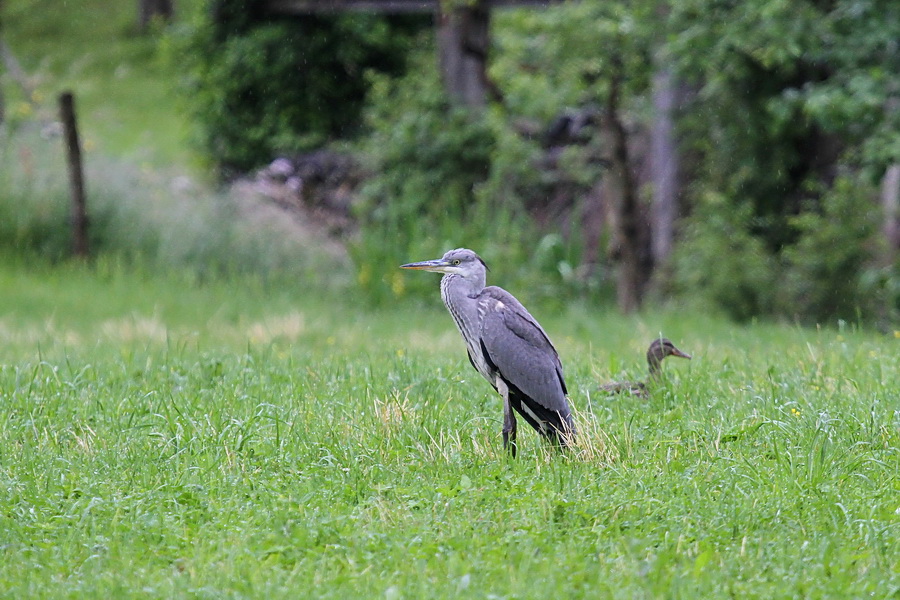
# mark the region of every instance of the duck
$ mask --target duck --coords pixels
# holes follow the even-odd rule
[[[646,356],[649,374],[646,382],[642,381],[633,381],[613,382],[599,386],[601,390],[610,393],[626,393],[643,398],[649,397],[648,386],[659,378],[661,371],[661,363],[667,356],[674,356],[690,360],[692,356],[678,349],[669,339],[661,337],[653,340],[649,346]]]

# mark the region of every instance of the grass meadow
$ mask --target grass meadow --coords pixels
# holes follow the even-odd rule
[[[431,302],[369,310],[302,280],[281,286],[237,279],[201,284],[175,276],[147,275],[109,265],[41,267],[13,260],[0,263],[0,590],[4,597],[265,598],[896,598],[900,592],[900,339],[847,327],[819,330],[767,324],[740,326],[700,314],[655,313],[627,318],[575,303],[560,311],[532,307],[560,349],[581,433],[580,445],[567,455],[550,451],[527,429],[520,433],[520,458],[509,460],[500,445],[501,401],[467,363],[463,345],[436,292]],[[666,377],[647,400],[599,395],[597,385],[616,377],[641,377],[644,346],[661,331],[696,358],[666,362]]]
[[[54,117],[56,93],[70,87],[78,96],[98,260],[89,267],[33,259],[35,255],[62,257],[67,246],[64,177],[55,140],[0,147],[0,509],[0,597],[19,598],[681,598],[899,598],[900,577],[900,331],[883,335],[844,325],[818,329],[762,323],[740,326],[707,314],[658,311],[628,318],[563,297],[536,303],[510,284],[549,331],[562,357],[581,435],[578,447],[565,455],[548,450],[529,429],[520,431],[520,458],[511,461],[500,448],[501,401],[468,364],[462,342],[439,299],[437,275],[430,300],[371,309],[340,293],[352,276],[307,249],[317,243],[285,244],[270,223],[247,223],[240,204],[168,181],[199,162],[186,143],[190,124],[173,98],[178,68],[159,57],[152,40],[133,35],[134,2],[13,0],[3,3],[4,36],[31,77],[31,97],[3,77],[11,127],[31,140]],[[642,377],[645,346],[661,331],[695,359],[665,364],[666,377],[647,400],[601,395],[597,386],[612,379]],[[302,265],[309,262],[342,282],[326,286]],[[200,3],[186,0],[176,8],[186,18]],[[498,274],[490,283],[510,285]]]

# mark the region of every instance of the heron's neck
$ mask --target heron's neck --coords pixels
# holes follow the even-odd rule
[[[447,274],[443,276],[441,282],[442,297],[449,293],[455,296],[459,296],[471,298],[475,298],[481,293],[485,286],[484,280],[474,281],[468,278],[455,274]]]
[[[453,317],[456,324],[465,337],[469,339],[466,334],[476,332],[479,325],[477,308],[475,306],[478,296],[483,289],[483,284],[479,286],[463,277],[455,274],[445,274],[441,280],[441,294],[443,302]]]

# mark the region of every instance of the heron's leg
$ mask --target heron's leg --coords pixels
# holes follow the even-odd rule
[[[508,451],[512,457],[516,457],[517,447],[516,441],[517,425],[516,418],[510,403],[508,386],[503,382],[501,378],[497,376],[497,389],[503,397],[503,406],[504,414],[503,427],[502,431],[504,448]]]

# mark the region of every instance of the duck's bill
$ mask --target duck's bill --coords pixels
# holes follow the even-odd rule
[[[676,348],[673,348],[672,355],[673,356],[679,357],[687,359],[693,359],[691,355],[680,350]]]

